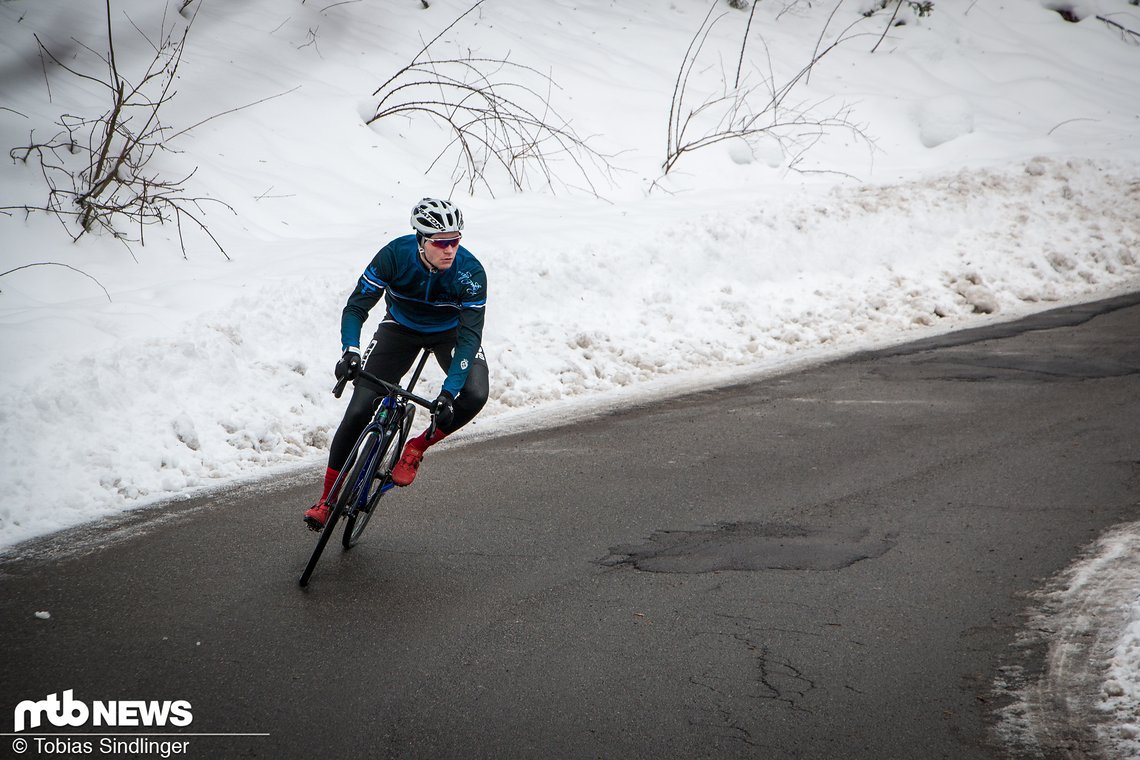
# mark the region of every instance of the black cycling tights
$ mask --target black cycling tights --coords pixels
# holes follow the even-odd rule
[[[421,333],[387,320],[379,325],[372,344],[365,353],[364,370],[388,382],[398,383],[410,369],[420,349],[425,348],[431,350],[445,374],[449,369],[458,331],[445,331],[441,333]],[[371,419],[381,396],[380,391],[364,383],[357,384],[342,421],[334,436],[330,449],[329,468],[338,471],[342,468],[361,432]],[[489,390],[489,370],[481,347],[471,365],[465,384],[454,401],[454,416],[450,425],[440,431],[450,434],[472,420],[487,402]]]

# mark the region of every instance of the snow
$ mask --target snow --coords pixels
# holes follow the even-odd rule
[[[1138,289],[1140,283],[1140,41],[1096,16],[1140,32],[1140,8],[1126,0],[939,2],[922,18],[906,6],[893,27],[872,0],[829,6],[793,0],[760,3],[750,26],[740,90],[757,109],[826,47],[837,42],[781,103],[802,124],[692,150],[663,176],[671,100],[685,52],[710,10],[710,0],[547,0],[539,13],[529,4],[487,0],[432,44],[433,57],[487,56],[529,67],[500,74],[533,88],[513,94],[532,108],[539,93],[611,166],[552,155],[553,182],[515,190],[494,166],[473,190],[452,171],[461,162],[440,125],[408,115],[364,123],[377,106],[374,91],[471,5],[455,0],[385,3],[252,0],[241,4],[176,0],[113,0],[116,61],[137,82],[166,30],[178,36],[195,15],[163,122],[177,135],[148,167],[167,178],[188,176],[185,195],[219,200],[195,206],[226,254],[190,222],[145,229],[121,227],[130,244],[99,233],[73,241],[57,219],[41,213],[0,215],[0,488],[0,547],[209,487],[321,464],[345,403],[329,394],[342,303],[376,248],[407,229],[408,210],[422,196],[451,196],[467,216],[466,244],[488,268],[490,297],[484,346],[492,369],[492,398],[482,415],[458,439],[492,435],[581,413],[624,399],[646,399]],[[107,108],[105,88],[46,63],[33,34],[68,67],[106,78],[103,4],[53,0],[3,0],[0,10],[0,136],[6,150],[51,138],[63,114],[99,115]],[[725,94],[735,75],[748,13],[720,4],[685,87],[684,112]],[[0,206],[43,205],[48,194],[35,159],[0,163]],[[1140,698],[1129,675],[1113,676],[1112,709],[1135,714]],[[1134,621],[1118,646],[1116,661],[1139,672],[1140,634]],[[718,112],[714,106],[693,118],[686,140],[713,133]],[[443,379],[436,370],[420,389],[429,394]],[[831,117],[843,123],[829,130],[810,126]],[[1121,751],[1140,747],[1125,735]]]
[[[1103,539],[1101,551],[1081,567],[1092,565],[1098,568],[1106,580],[1098,591],[1109,600],[1105,616],[1124,617],[1120,635],[1110,650],[1107,674],[1099,707],[1108,714],[1108,719],[1100,729],[1100,735],[1107,745],[1119,749],[1122,757],[1140,757],[1140,568],[1134,560],[1140,553],[1140,522],[1115,532]]]

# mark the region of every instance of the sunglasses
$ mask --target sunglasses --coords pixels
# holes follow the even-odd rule
[[[453,246],[458,247],[460,242],[461,236],[457,236],[457,237],[445,239],[427,239],[427,242],[434,247],[441,249],[446,249]]]

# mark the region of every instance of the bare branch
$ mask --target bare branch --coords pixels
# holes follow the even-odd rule
[[[179,131],[168,137],[167,140],[172,140],[214,119],[240,111],[292,93],[299,89],[302,85],[299,85],[286,91],[260,99],[251,103],[233,108],[213,115]]]
[[[464,182],[471,193],[477,185],[494,194],[487,172],[502,171],[514,189],[522,190],[537,181],[551,189],[560,180],[554,165],[563,160],[570,164],[596,197],[598,193],[592,178],[596,172],[608,177],[612,170],[607,157],[598,152],[555,111],[549,100],[557,85],[550,74],[503,58],[469,56],[436,59],[427,54],[431,45],[442,37],[443,31],[423,47],[410,62],[399,70],[373,93],[379,99],[367,125],[392,117],[425,118],[441,127],[450,135],[447,142],[427,167],[429,172],[450,154],[454,154],[453,183]],[[447,27],[445,32],[481,4],[480,0]]]
[[[145,227],[174,221],[185,257],[181,220],[185,217],[197,225],[228,260],[227,253],[201,219],[204,201],[217,203],[233,212],[230,206],[214,199],[186,196],[183,186],[197,170],[180,179],[163,178],[147,168],[159,151],[172,152],[168,141],[211,119],[207,119],[173,135],[160,119],[161,108],[174,97],[173,85],[195,14],[191,14],[180,37],[167,27],[164,13],[159,44],[147,39],[156,53],[134,84],[122,72],[117,58],[110,0],[105,0],[107,52],[105,56],[76,40],[108,68],[104,78],[95,77],[63,64],[39,39],[41,55],[76,77],[97,83],[110,94],[110,106],[104,114],[92,118],[63,114],[57,123],[63,129],[47,142],[37,142],[32,134],[28,145],[10,150],[11,159],[26,163],[35,158],[49,192],[45,205],[20,207],[27,213],[39,211],[55,214],[74,241],[86,233],[102,230],[128,245],[129,238],[122,228],[137,230],[137,240],[145,246]],[[146,34],[128,17],[127,22],[146,39]],[[184,2],[178,12],[183,13],[191,2]],[[78,230],[72,231],[77,220]]]
[[[687,153],[729,140],[738,139],[750,144],[762,138],[773,139],[783,147],[798,148],[794,162],[829,130],[845,130],[870,143],[859,126],[851,122],[847,108],[840,107],[829,114],[818,115],[823,102],[811,104],[790,104],[786,102],[799,84],[807,79],[816,64],[829,52],[848,39],[851,25],[831,44],[820,50],[825,32],[839,6],[833,9],[817,42],[810,61],[788,80],[777,87],[773,76],[762,80],[768,87],[767,99],[759,109],[753,109],[757,87],[745,86],[739,62],[736,78],[730,90],[722,78],[722,92],[707,96],[699,105],[693,106],[686,99],[693,70],[714,26],[724,15],[712,18],[715,2],[692,39],[679,69],[670,105],[666,156],[662,165],[663,175],[667,175]],[[746,31],[738,60],[743,61],[748,35]],[[706,125],[702,133],[694,134],[700,124]]]
[[[893,25],[898,14],[902,7],[902,2],[899,0],[896,4],[891,16],[886,25],[884,26],[882,34],[879,39],[869,52],[874,53],[885,38],[889,30]]]
[[[740,84],[740,79],[744,56],[749,34],[753,19],[757,6],[758,2],[753,2],[750,10],[748,19],[742,41],[734,83],[734,88],[738,88]]]
[[[93,276],[71,265],[55,262],[38,262],[13,268],[4,272],[0,272],[0,277],[28,268],[42,266],[59,266],[76,272],[90,279],[98,285],[103,291],[109,302],[113,302],[106,288]]]
[[[400,70],[372,93],[375,96],[392,82],[405,72],[409,68],[417,63],[422,55],[437,41],[458,24],[461,20],[472,12],[482,4],[486,0],[477,0],[469,9],[459,16],[432,39],[422,47],[420,51],[413,57],[410,64],[405,68]]]
[[[1135,42],[1140,42],[1140,32],[1135,31],[1124,26],[1101,15],[1098,15],[1094,17],[1111,27],[1118,29],[1121,33],[1122,38]]]

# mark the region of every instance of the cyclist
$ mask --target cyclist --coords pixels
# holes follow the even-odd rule
[[[431,350],[447,376],[432,407],[437,429],[429,439],[426,430],[408,443],[390,478],[398,487],[412,484],[426,450],[472,420],[486,404],[489,388],[488,367],[481,345],[487,292],[485,271],[477,258],[459,243],[464,225],[462,212],[450,201],[424,197],[411,211],[411,224],[415,233],[399,237],[381,248],[358,281],[343,310],[341,322],[342,355],[335,368],[336,379],[353,376],[360,367],[388,382],[397,383],[410,368],[420,348]],[[371,418],[381,395],[379,390],[363,383],[356,386],[342,421],[333,438],[321,498],[303,516],[310,529],[321,531],[330,513],[329,492],[358,437]],[[383,295],[387,311],[366,351],[360,353],[360,335],[366,317]]]

